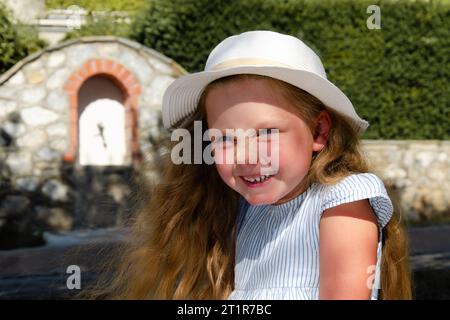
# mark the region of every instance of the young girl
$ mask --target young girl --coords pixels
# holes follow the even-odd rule
[[[210,54],[204,71],[178,78],[165,92],[163,104],[163,120],[167,128],[187,130],[191,135],[191,147],[195,148],[194,129],[195,121],[203,121],[203,133],[213,128],[225,133],[219,140],[212,139],[214,158],[224,148],[233,147],[234,137],[225,135],[227,129],[253,129],[261,133],[255,139],[274,144],[271,135],[276,132],[278,136],[278,164],[272,172],[262,171],[268,164],[244,162],[205,164],[174,164],[170,152],[165,155],[165,166],[160,183],[152,187],[149,201],[134,220],[132,237],[125,247],[121,267],[109,289],[110,297],[137,299],[411,299],[411,293],[405,235],[399,223],[398,210],[394,208],[381,179],[369,171],[360,148],[360,136],[369,124],[359,117],[347,97],[328,80],[319,57],[298,38],[270,31],[251,31],[224,39]],[[203,151],[211,142],[206,140],[201,147]]]

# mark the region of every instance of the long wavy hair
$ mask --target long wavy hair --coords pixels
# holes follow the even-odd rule
[[[128,299],[225,299],[234,288],[234,264],[236,229],[236,220],[239,204],[239,194],[230,188],[223,182],[214,166],[206,164],[173,164],[168,151],[163,157],[163,168],[160,180],[145,189],[146,204],[138,211],[132,221],[129,239],[120,249],[120,254],[114,253],[119,264],[109,264],[115,269],[88,291],[91,298]],[[243,74],[221,78],[209,84],[202,94],[196,111],[175,126],[187,129],[193,137],[194,121],[206,123],[205,100],[209,91],[231,81],[250,79],[267,81],[272,87],[297,108],[298,114],[307,124],[313,135],[317,117],[321,111],[327,110],[331,116],[332,126],[326,147],[313,155],[311,166],[304,182],[308,185],[315,182],[327,185],[334,184],[350,174],[369,172],[369,168],[361,150],[361,141],[359,135],[352,126],[349,119],[327,107],[319,100],[305,91],[282,81],[258,75]],[[383,231],[383,244],[381,274],[381,290],[379,299],[412,299],[408,255],[408,244],[398,204],[394,201],[395,213]],[[167,141],[169,151],[177,143]],[[208,126],[202,126],[205,131]]]

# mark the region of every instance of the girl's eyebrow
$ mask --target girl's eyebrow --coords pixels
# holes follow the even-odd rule
[[[276,129],[283,125],[284,123],[284,121],[280,119],[274,119],[276,120],[269,119],[268,120],[264,120],[259,123],[253,127],[245,129],[243,130],[254,129],[256,130],[261,129]],[[226,134],[226,131],[227,129],[221,129],[219,130],[223,133],[221,134]],[[228,131],[229,130],[244,129],[242,128],[228,128]]]
[[[254,128],[255,130],[264,129],[277,129],[283,126],[285,122],[281,119],[269,119],[267,120],[261,121],[261,122],[257,124]]]
[[[267,120],[263,121],[256,126],[258,128],[276,128],[283,124],[284,123],[283,120],[275,119],[269,119],[271,120]]]

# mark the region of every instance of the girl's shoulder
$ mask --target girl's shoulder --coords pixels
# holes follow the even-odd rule
[[[370,172],[363,173],[353,173],[348,175],[344,177],[336,183],[331,185],[326,185],[324,189],[327,193],[332,193],[338,190],[346,189],[361,190],[371,190],[375,192],[384,191],[386,190],[383,180],[375,174]]]
[[[326,209],[337,206],[341,204],[348,203],[364,199],[368,199],[369,202],[378,218],[379,224],[381,228],[387,224],[393,213],[393,205],[387,191],[384,183],[380,177],[373,173],[367,172],[369,173],[354,173],[349,175],[332,185],[323,186],[320,193],[321,213]]]

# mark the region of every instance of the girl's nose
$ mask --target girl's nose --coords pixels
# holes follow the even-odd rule
[[[247,164],[254,165],[259,163],[258,155],[258,142],[256,137],[246,137],[238,140],[236,144],[235,153],[235,164]]]
[[[254,172],[255,170],[260,171],[260,174],[273,174],[279,171],[279,144],[278,137],[274,135],[273,140],[267,139],[259,139],[256,137],[246,137],[241,143],[237,142],[235,150],[235,164],[242,166],[241,170],[247,172]]]

